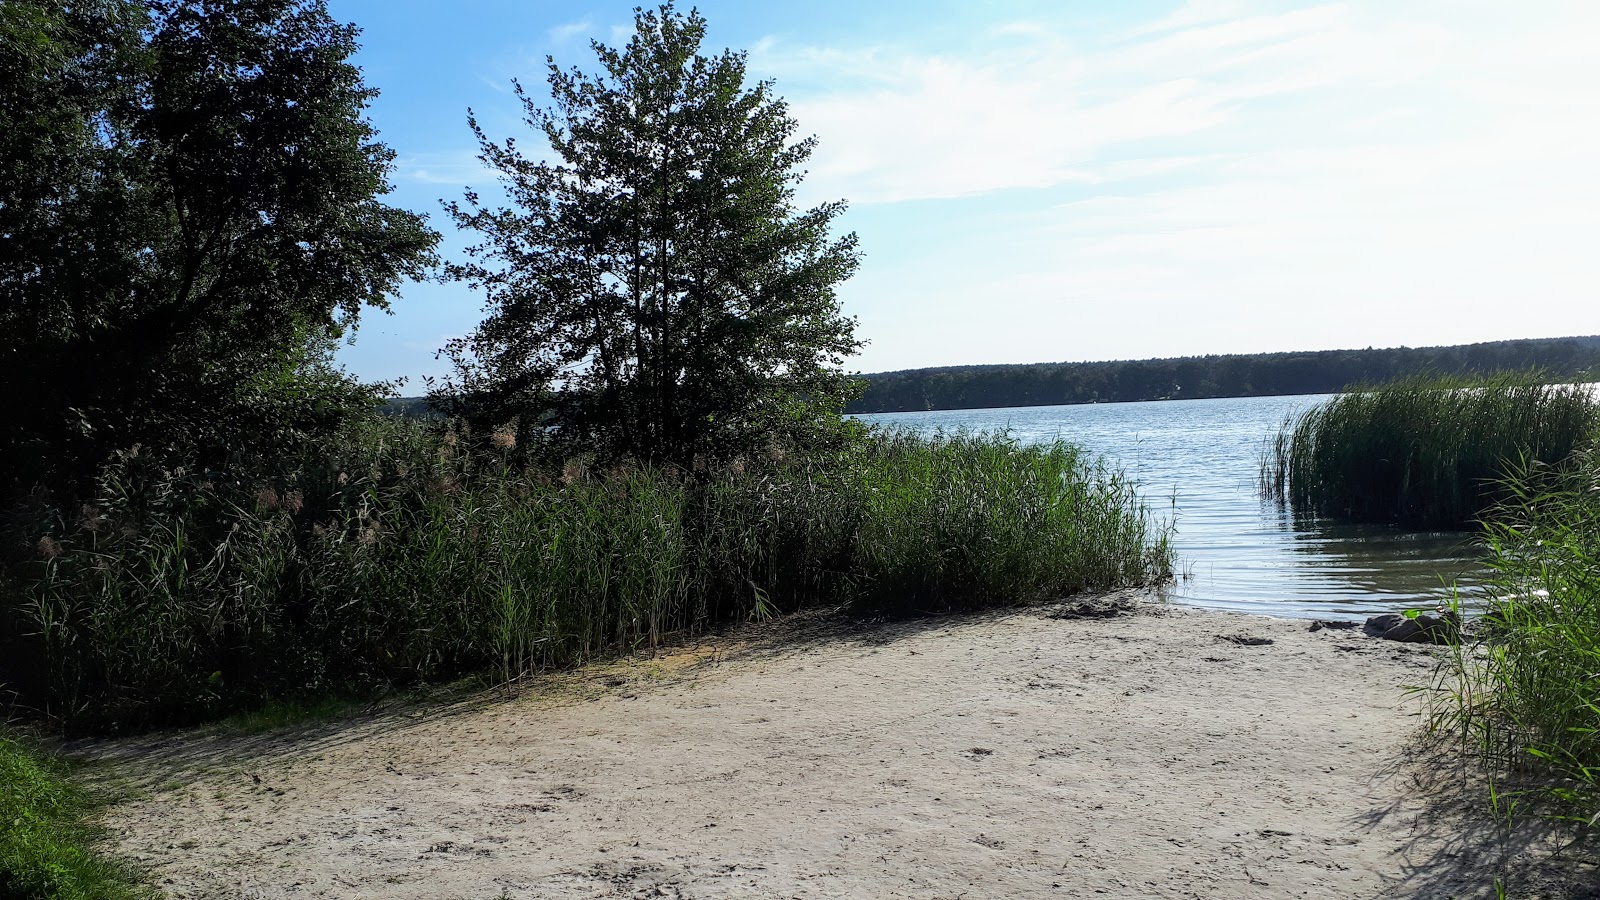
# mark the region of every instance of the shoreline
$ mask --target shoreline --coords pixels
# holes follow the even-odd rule
[[[116,849],[134,858],[171,897],[852,897],[1301,896],[1386,897],[1490,896],[1506,860],[1540,854],[1542,837],[1529,829],[1514,847],[1495,837],[1475,791],[1417,750],[1419,700],[1404,687],[1427,683],[1436,651],[1336,630],[1308,631],[1309,621],[1181,607],[1126,593],[1027,609],[869,624],[806,614],[535,681],[511,700],[483,696],[255,737],[180,732],[80,746],[106,777],[127,780],[137,796],[107,811]],[[1544,896],[1558,896],[1563,867],[1542,866],[1510,874]]]

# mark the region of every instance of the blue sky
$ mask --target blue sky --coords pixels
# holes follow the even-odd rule
[[[840,226],[859,233],[866,261],[839,296],[869,344],[851,368],[870,371],[927,366],[1431,344],[1600,332],[1600,3],[1583,0],[1354,0],[1332,3],[1233,0],[1058,2],[704,2],[709,50],[747,49],[752,76],[773,79],[802,130],[820,139],[801,201],[850,200]],[[359,64],[381,95],[370,116],[399,158],[391,203],[430,213],[450,255],[467,243],[440,214],[439,200],[495,183],[478,163],[464,117],[470,105],[491,136],[527,135],[509,80],[543,90],[544,57],[593,70],[589,39],[624,44],[632,24],[632,3],[329,0],[334,16],[364,28]],[[370,315],[341,359],[363,378],[421,377],[443,371],[433,351],[477,323],[482,302],[462,285],[417,284],[405,289],[392,316]]]

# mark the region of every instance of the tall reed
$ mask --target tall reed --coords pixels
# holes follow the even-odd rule
[[[144,454],[128,454],[106,473],[102,500],[39,541],[37,559],[12,571],[23,620],[46,660],[50,683],[27,699],[81,729],[198,719],[264,701],[486,672],[507,680],[531,670],[572,664],[596,653],[651,645],[666,634],[820,605],[898,612],[936,611],[1024,603],[1081,590],[1153,582],[1171,571],[1167,540],[1127,481],[1067,446],[1024,447],[1002,437],[874,435],[827,457],[770,455],[694,472],[575,459],[551,466],[523,453],[503,434],[490,441],[420,422],[381,420],[363,424],[313,457],[229,474],[169,468]]]
[[[1590,826],[1600,819],[1600,450],[1589,448],[1560,468],[1525,462],[1514,467],[1503,482],[1504,499],[1486,518],[1484,534],[1490,550],[1494,577],[1488,585],[1487,610],[1476,622],[1476,640],[1449,656],[1436,673],[1432,727],[1465,736],[1502,786],[1521,783],[1520,790],[1495,794],[1501,812],[1511,819],[1530,786],[1556,814]]]
[[[1387,384],[1352,388],[1284,423],[1262,462],[1262,492],[1301,512],[1421,527],[1461,528],[1467,526],[1500,497],[1497,486],[1510,463],[1525,459],[1551,465],[1565,459],[1593,433],[1600,408],[1588,386],[1546,383],[1532,373],[1468,378],[1413,377]]]
[[[1120,474],[1089,459],[1077,448],[1061,442],[1025,447],[1002,435],[937,435],[928,439],[895,432],[868,446],[855,466],[860,514],[857,560],[862,575],[858,601],[881,608],[947,609],[1019,604],[1090,588],[1145,582],[1169,574],[1170,556],[1166,532],[1152,527],[1131,484]]]

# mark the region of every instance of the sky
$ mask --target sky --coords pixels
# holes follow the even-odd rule
[[[1331,3],[1272,0],[921,0],[709,1],[698,4],[710,27],[704,51],[747,50],[751,78],[772,79],[800,129],[818,140],[798,202],[849,201],[837,227],[860,235],[863,266],[837,293],[867,345],[848,367],[861,372],[948,365],[1090,360],[1455,343],[1600,332],[1600,3],[1592,0],[1353,0]],[[368,113],[397,158],[390,203],[429,214],[453,259],[471,241],[444,218],[439,201],[496,188],[465,123],[470,106],[490,136],[536,145],[510,88],[513,77],[543,97],[546,57],[593,72],[592,40],[621,46],[632,31],[633,3],[571,0],[328,0],[334,16],[364,29],[356,62],[381,94]],[[480,321],[483,301],[463,284],[408,284],[388,315],[368,314],[340,360],[364,379],[410,378],[406,393],[447,369],[434,352]]]

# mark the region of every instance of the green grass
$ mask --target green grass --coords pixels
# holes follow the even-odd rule
[[[1498,785],[1492,801],[1509,821],[1517,815],[1519,805],[1589,826],[1600,820],[1600,450],[1588,449],[1561,467],[1527,465],[1515,467],[1504,482],[1505,498],[1491,513],[1484,528],[1494,572],[1485,613],[1477,621],[1477,641],[1458,649],[1437,671],[1431,723],[1436,730],[1457,733],[1475,748]]]
[[[849,529],[856,534],[855,567],[861,573],[854,602],[865,607],[903,611],[963,609],[1024,604],[1085,590],[1148,582],[1170,576],[1171,555],[1165,532],[1152,526],[1131,484],[1119,473],[1090,460],[1076,447],[1060,442],[1024,447],[1002,436],[946,435],[925,439],[898,432],[872,444],[863,461],[852,465],[851,510],[858,518]]]
[[[1549,465],[1563,461],[1593,433],[1600,408],[1585,386],[1546,383],[1534,374],[1510,374],[1476,378],[1415,377],[1383,385],[1353,388],[1285,423],[1262,461],[1262,491],[1299,512],[1428,528],[1466,528],[1501,497],[1498,486],[1510,464],[1525,459]]]
[[[0,897],[22,900],[112,900],[147,896],[126,868],[97,854],[92,847],[99,834],[85,822],[93,807],[83,790],[73,784],[67,765],[11,731],[0,729]]]
[[[24,699],[76,730],[101,730],[203,720],[276,702],[282,710],[327,695],[359,696],[387,685],[431,683],[485,671],[498,681],[654,644],[666,635],[821,605],[872,613],[913,614],[1023,604],[1085,590],[1151,583],[1171,574],[1167,537],[1126,480],[1065,444],[1024,447],[1002,436],[877,434],[827,456],[791,458],[779,452],[688,472],[631,464],[603,466],[582,458],[548,465],[498,439],[482,441],[423,422],[378,419],[330,444],[315,458],[285,462],[274,472],[196,473],[132,455],[106,474],[103,501],[38,540],[38,558],[11,571],[23,604],[15,610],[44,658],[49,684]]]
[[[359,701],[333,695],[323,695],[282,699],[267,699],[260,706],[231,714],[218,724],[226,731],[242,734],[258,734],[325,723],[348,717],[364,707]]]

